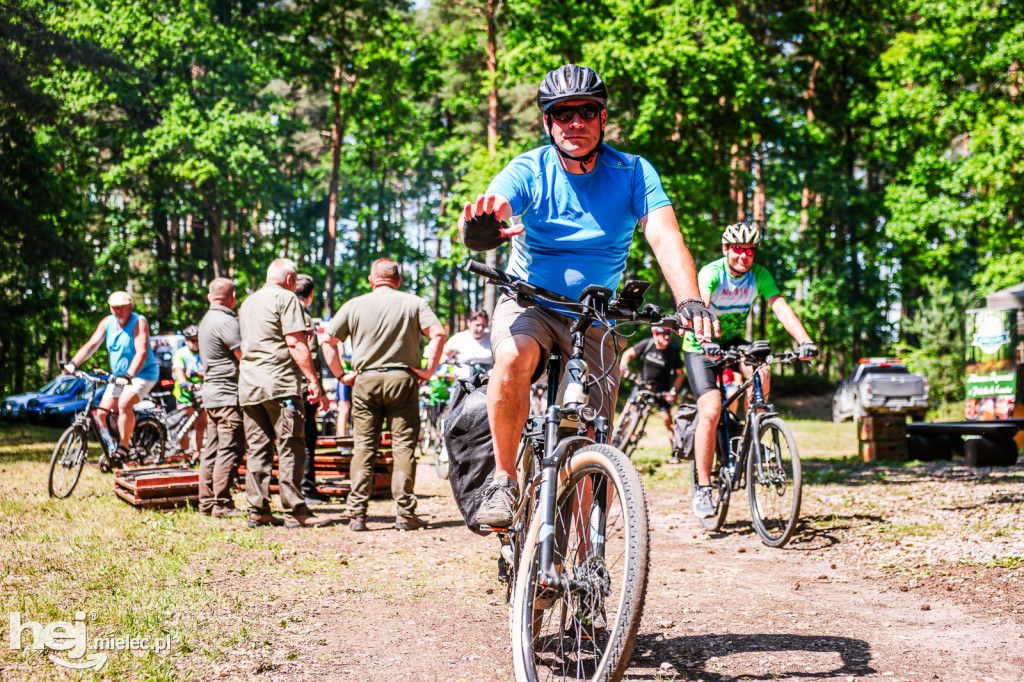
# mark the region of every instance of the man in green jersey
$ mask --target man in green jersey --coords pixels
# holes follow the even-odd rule
[[[712,369],[712,358],[721,355],[721,348],[747,343],[744,339],[745,325],[751,306],[758,296],[763,296],[779,321],[799,345],[798,352],[801,359],[808,360],[817,355],[818,351],[799,319],[780,293],[772,277],[764,267],[753,263],[761,239],[760,230],[743,222],[728,226],[721,237],[724,257],[705,266],[698,272],[698,284],[701,296],[711,311],[719,317],[721,332],[718,343],[700,345],[691,331],[686,333],[683,346],[687,375],[697,402],[699,417],[694,446],[698,477],[698,486],[692,503],[697,517],[708,518],[714,513],[711,483],[711,470],[714,456],[715,430],[721,411],[721,399]],[[766,366],[761,376],[765,395],[769,392],[768,370]],[[741,371],[748,380],[752,375],[752,368],[743,364]]]

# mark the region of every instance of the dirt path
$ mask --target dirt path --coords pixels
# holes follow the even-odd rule
[[[805,488],[807,526],[787,550],[764,548],[750,530],[744,498],[735,502],[727,532],[710,538],[683,507],[676,487],[686,480],[677,466],[668,478],[648,483],[652,556],[647,606],[628,679],[639,680],[1008,680],[1024,680],[1024,568],[1017,563],[1024,552],[1024,469],[984,484],[948,469],[919,472],[898,487],[867,482]],[[206,678],[445,680],[511,680],[508,614],[495,569],[497,542],[465,530],[444,483],[422,466],[417,487],[422,515],[433,523],[428,530],[406,533],[391,530],[393,505],[385,500],[371,505],[371,533],[353,534],[344,525],[309,531],[267,530],[262,538],[274,555],[227,546],[204,579],[227,594],[243,594],[255,604],[245,625],[246,638],[222,656]],[[948,561],[937,547],[945,539],[971,547],[951,549],[952,555],[969,555],[975,550],[1005,559],[1003,567]],[[931,537],[916,535],[916,513],[934,515],[949,507],[951,520],[966,516],[963,528],[940,518]],[[977,531],[977,516],[995,504],[996,519]],[[876,487],[891,492],[885,505],[873,499]],[[936,504],[936,488],[954,500],[946,507]],[[976,501],[967,512],[957,511],[965,495]],[[931,500],[916,509],[913,499]]]

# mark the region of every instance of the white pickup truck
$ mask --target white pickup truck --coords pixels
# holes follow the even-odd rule
[[[867,358],[860,361],[848,379],[841,383],[834,396],[832,406],[833,422],[840,422],[849,418],[859,418],[874,414],[896,413],[909,414],[916,420],[922,420],[928,408],[929,383],[925,374],[911,373],[902,361],[882,358]]]

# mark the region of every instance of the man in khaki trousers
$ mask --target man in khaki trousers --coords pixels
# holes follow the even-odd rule
[[[331,519],[314,517],[307,506],[300,489],[305,459],[304,432],[305,427],[301,383],[304,375],[309,385],[308,401],[320,402],[319,385],[306,341],[306,327],[300,302],[295,293],[297,273],[295,263],[288,259],[275,259],[268,268],[266,284],[243,301],[239,311],[242,356],[239,377],[239,402],[243,409],[245,433],[249,449],[246,466],[246,497],[250,507],[249,526],[282,525],[291,528],[326,525]],[[271,514],[269,489],[276,440],[280,497],[285,513],[283,522]]]
[[[337,346],[351,335],[353,345],[352,362],[354,370],[343,381],[353,381],[352,412],[354,444],[350,473],[351,487],[347,504],[353,531],[365,531],[368,505],[373,486],[373,465],[384,420],[390,423],[394,464],[391,490],[397,506],[395,529],[414,530],[426,525],[416,514],[414,450],[419,433],[418,386],[436,371],[447,334],[439,320],[423,300],[414,295],[399,291],[401,276],[398,264],[390,258],[380,258],[372,264],[369,279],[373,292],[346,302],[327,325],[323,348],[325,359],[335,377],[343,375]],[[422,336],[430,338],[425,353],[428,360],[426,369],[421,369],[420,341]]]

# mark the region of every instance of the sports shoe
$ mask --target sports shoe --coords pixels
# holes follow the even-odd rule
[[[698,518],[710,518],[715,513],[715,506],[712,499],[712,495],[714,488],[711,486],[698,486],[694,492],[693,503],[693,508],[694,512]]]
[[[366,516],[360,515],[351,517],[349,529],[354,532],[363,532],[368,530],[366,523]]]
[[[243,516],[246,514],[242,511],[232,507],[216,507],[207,513],[215,518],[233,518]]]
[[[494,480],[483,492],[481,504],[476,515],[476,524],[500,528],[507,528],[513,523],[514,511],[519,492],[517,485],[506,476],[503,476]]]

